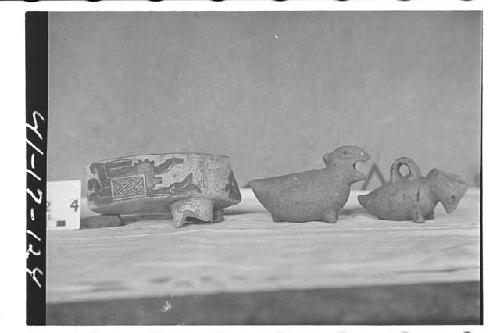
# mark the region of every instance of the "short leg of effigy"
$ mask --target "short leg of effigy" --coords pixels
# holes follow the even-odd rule
[[[322,220],[325,222],[330,223],[336,223],[338,220],[338,211],[335,209],[331,208],[324,211],[323,214]]]
[[[420,209],[418,208],[416,208],[414,212],[414,222],[417,223],[424,223],[425,221],[424,217]]]
[[[283,222],[283,220],[275,216],[272,216],[273,223],[274,222]]]

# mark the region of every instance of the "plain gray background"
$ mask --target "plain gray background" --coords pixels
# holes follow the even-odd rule
[[[480,160],[481,71],[481,12],[291,12],[49,13],[49,121],[48,180],[85,179],[87,165],[101,159],[139,153],[170,152],[206,152],[229,155],[238,183],[243,185],[251,179],[323,167],[322,154],[345,144],[360,145],[372,155],[372,161],[359,169],[368,171],[372,163],[376,163],[387,179],[390,165],[398,156],[412,157],[426,174],[433,167],[459,174],[471,185],[477,184]],[[378,181],[374,180],[371,187],[378,186]]]

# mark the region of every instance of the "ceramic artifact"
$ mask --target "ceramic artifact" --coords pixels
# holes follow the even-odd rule
[[[175,227],[182,227],[187,218],[210,222],[223,220],[223,209],[241,202],[241,195],[227,156],[198,153],[168,153],[164,154],[135,155],[106,160],[90,164],[88,168],[88,197],[89,209],[107,216],[114,215],[143,214],[152,213],[171,212]]]
[[[367,152],[360,148],[353,146],[344,146],[324,155],[323,160],[327,166],[323,169],[307,171],[275,177],[253,180],[248,183],[256,197],[271,214],[273,221],[278,222],[284,221],[293,222],[322,221],[332,223],[337,222],[339,211],[346,203],[350,192],[351,184],[367,178],[364,174],[355,169],[356,162],[360,161],[365,162],[370,158]]]
[[[396,159],[391,168],[390,175],[390,181],[366,195],[362,195],[358,196],[358,201],[362,205],[372,214],[381,219],[392,220],[412,220],[418,223],[434,219],[434,209],[438,202],[442,203],[447,213],[452,213],[456,208],[459,202],[466,192],[467,185],[459,176],[436,169],[432,169],[425,178],[421,176],[420,169],[412,159],[404,157]],[[409,172],[406,176],[402,176],[400,169],[404,164],[408,167]]]

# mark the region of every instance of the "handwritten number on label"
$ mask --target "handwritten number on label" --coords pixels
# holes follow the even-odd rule
[[[32,270],[26,268],[27,273],[31,276],[33,280],[37,285],[40,289],[41,288],[41,284],[38,279],[36,275],[37,273],[41,275],[44,275],[42,270],[40,268],[36,267]]]
[[[27,188],[26,191],[37,204],[41,204],[42,198],[42,196],[43,192],[39,189],[37,189],[38,197],[30,190],[32,189]]]
[[[70,207],[74,209],[75,213],[77,211],[79,207],[78,202],[78,200],[76,199],[71,203]]]
[[[26,252],[26,259],[29,258],[30,254],[32,254],[37,256],[41,255],[41,251],[39,250],[35,251],[32,244],[29,244],[28,250]]]
[[[28,261],[26,271],[38,288],[43,288],[38,276],[45,275],[40,267],[35,267],[31,270],[29,269],[31,261],[29,256],[42,256],[43,246],[35,250],[33,244],[29,243],[26,253],[26,258]],[[33,133],[43,142],[43,137],[39,125],[39,121],[45,122],[44,116],[39,112],[35,110],[32,115],[33,124],[26,123],[26,127]],[[36,205],[42,205],[43,192],[39,188],[34,192],[30,187],[26,188],[26,192]],[[26,172],[38,181],[45,181],[41,176],[37,174],[35,167],[35,153],[31,153],[31,169],[27,168]],[[34,149],[39,155],[44,155],[44,152],[35,144],[28,139],[29,136],[27,132],[26,141],[27,145]],[[40,242],[42,242],[42,238],[29,229],[26,232]],[[30,215],[31,221],[35,221],[35,211],[34,207],[30,207]],[[28,185],[32,184],[31,179],[28,181]],[[47,211],[48,209],[51,203],[47,203]],[[32,204],[28,200],[28,205]],[[42,262],[44,266],[45,268],[45,263]]]
[[[42,141],[44,139],[38,129],[38,125],[37,116],[43,121],[45,121],[45,119],[41,114],[41,113],[35,110],[32,115],[33,121],[33,125],[26,123],[26,127],[27,127],[33,131]]]

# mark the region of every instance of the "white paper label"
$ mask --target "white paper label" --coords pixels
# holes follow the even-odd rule
[[[57,181],[47,182],[47,230],[69,230],[80,229],[80,197],[81,193],[80,186],[80,180],[71,180],[67,181]]]

